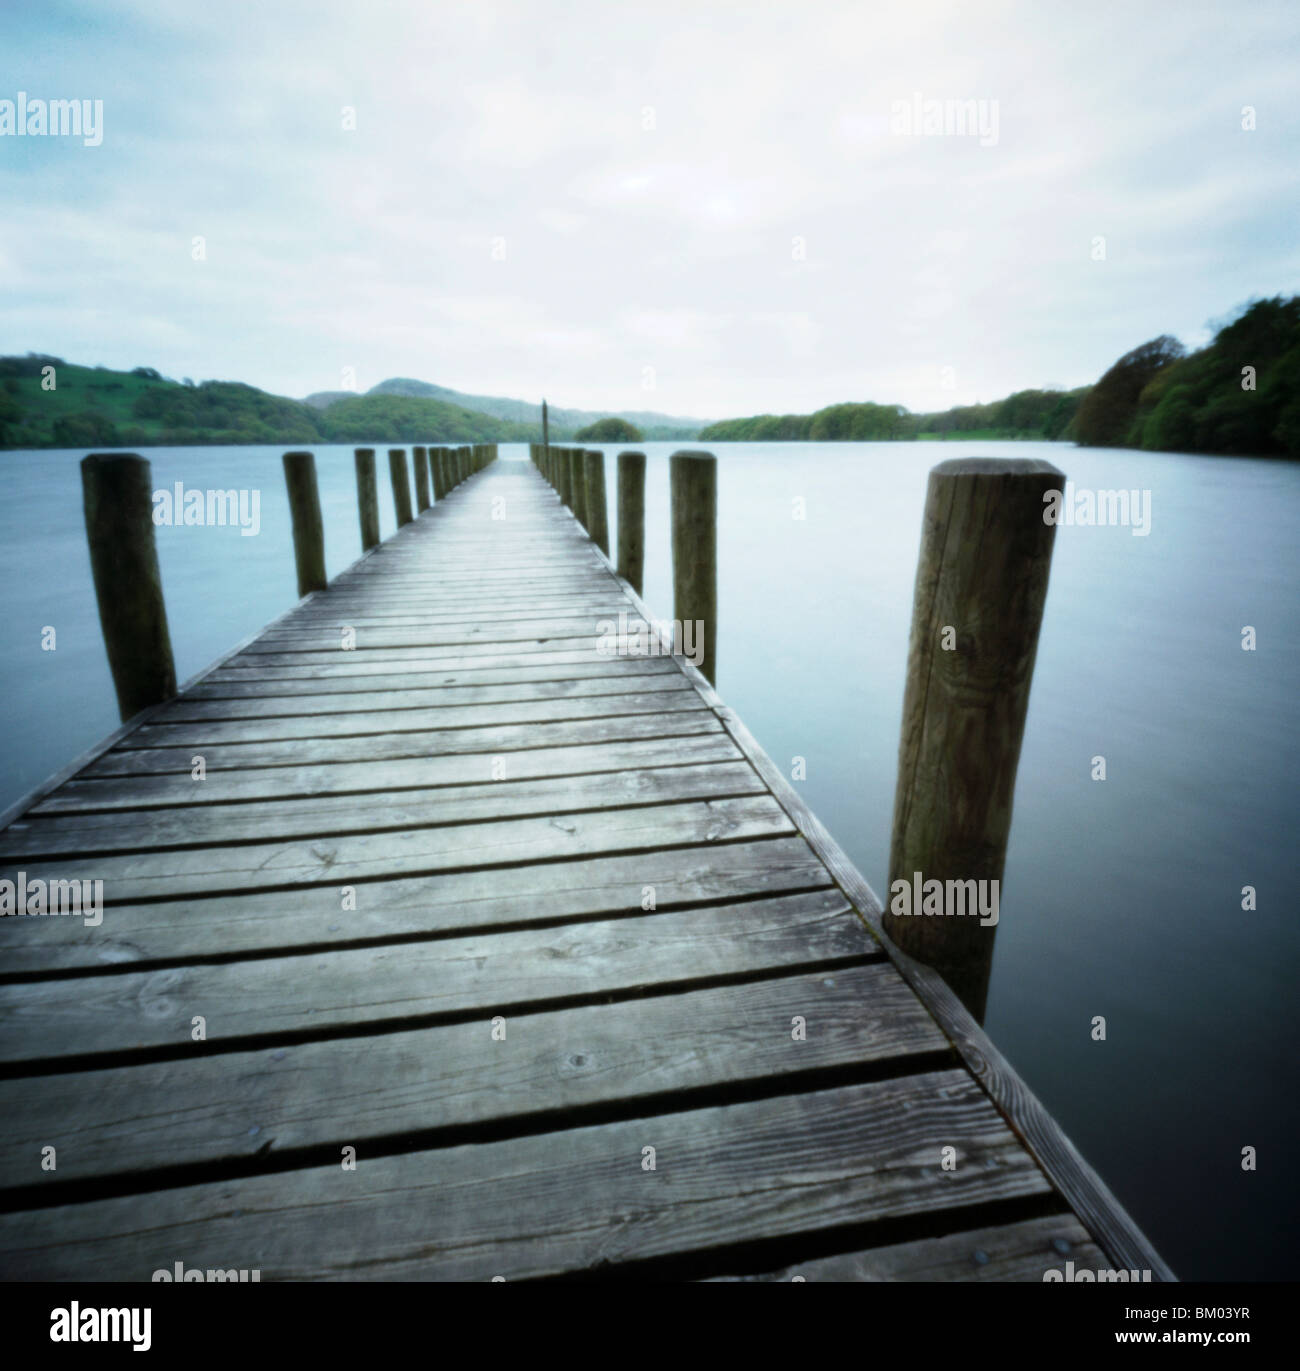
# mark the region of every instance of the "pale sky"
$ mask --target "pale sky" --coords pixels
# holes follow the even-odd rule
[[[0,352],[48,351],[83,364],[154,365],[169,376],[245,381],[284,395],[342,388],[347,367],[362,390],[389,376],[586,409],[649,409],[701,418],[810,410],[840,400],[897,402],[919,411],[996,398],[1021,387],[1091,382],[1122,352],[1162,332],[1203,343],[1209,323],[1251,297],[1300,290],[1300,104],[1296,101],[1300,3],[921,3],[734,2],[367,3],[363,0],[125,0],[24,4],[3,0],[0,98],[103,100],[103,143],[91,148],[75,137],[0,136]],[[996,101],[997,138],[892,133],[893,102]]]

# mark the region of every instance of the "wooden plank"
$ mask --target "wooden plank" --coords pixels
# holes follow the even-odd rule
[[[191,1040],[193,1015],[205,1018],[207,1044],[228,1044],[441,1017],[521,1012],[521,1006],[724,977],[778,967],[800,966],[877,955],[877,950],[835,891],[765,901],[455,938],[101,975],[31,981],[9,984],[0,1003],[0,1060],[10,1065],[159,1048],[177,1049],[188,1059],[205,1050]]]
[[[479,690],[493,686],[521,691],[533,684],[552,689],[562,693],[566,686],[595,693],[633,688],[651,688],[649,680],[667,678],[671,686],[679,683],[679,673],[668,658],[611,658],[593,661],[584,655],[570,663],[560,660],[513,667],[475,667],[465,669],[406,672],[391,669],[390,664],[370,664],[368,670],[354,674],[313,672],[292,668],[272,669],[261,675],[255,671],[232,674],[218,673],[208,682],[180,698],[186,701],[245,698],[277,700],[323,694],[368,692],[375,693],[452,689]]]
[[[216,693],[220,687],[176,701],[157,718],[159,723],[200,720],[230,720],[240,718],[289,717],[306,714],[411,710],[439,707],[506,703],[515,701],[554,700],[646,694],[650,692],[688,692],[694,695],[689,684],[678,674],[659,673],[652,674],[501,683],[453,685],[438,687],[417,686],[409,689],[366,689],[307,694],[295,691],[281,694],[267,692],[262,685],[237,687],[227,696]]]
[[[323,607],[296,614],[286,621],[288,627],[337,632],[344,627],[364,628],[443,627],[478,623],[487,618],[502,622],[527,622],[542,619],[613,616],[628,610],[626,602],[608,590],[595,590],[587,596],[555,597],[514,604],[495,598],[478,606],[458,599],[454,606],[411,612],[409,596],[393,601],[337,601],[326,597]]]
[[[802,838],[663,850],[629,855],[370,882],[356,886],[356,909],[344,912],[339,886],[306,887],[291,894],[271,892],[115,906],[99,927],[87,928],[79,918],[10,918],[0,920],[5,975],[57,973],[314,947],[341,946],[506,925],[521,925],[639,912],[650,888],[660,910],[699,902],[740,899],[829,886],[829,877]]]
[[[0,1137],[0,1170],[7,1187],[47,1183],[38,1166],[42,1146],[57,1148],[59,1183],[138,1171],[147,1187],[153,1168],[208,1164],[401,1135],[548,1116],[624,1102],[681,1107],[691,1092],[806,1076],[809,1072],[944,1054],[948,1043],[893,968],[878,965],[838,967],[814,973],[509,1017],[505,1043],[495,1041],[482,1020],[418,1030],[294,1044],[287,1047],[0,1081],[0,1110],[11,1123]],[[792,1042],[791,1021],[796,1014],[808,1021],[807,1040]]]
[[[1013,1224],[986,1227],[805,1261],[762,1275],[712,1278],[719,1281],[924,1282],[972,1281],[976,1282],[1043,1281],[1045,1271],[1062,1271],[1067,1260],[1078,1268],[1094,1271],[1110,1269],[1102,1253],[1073,1214],[1047,1215]]]
[[[193,808],[215,803],[328,796],[355,796],[448,785],[479,784],[490,778],[479,755],[461,755],[211,772],[201,785],[194,782],[189,773],[78,779],[69,782],[30,812],[35,815],[165,806]],[[682,765],[738,759],[740,752],[722,730],[674,739],[669,751],[661,739],[621,740],[616,748],[601,744],[514,751],[504,755],[504,776],[495,785],[536,778],[616,773],[625,767]]]
[[[672,692],[647,692],[585,698],[567,697],[554,699],[366,711],[305,713],[291,715],[253,716],[228,721],[199,719],[174,722],[169,715],[142,726],[131,738],[132,748],[196,748],[297,739],[318,739],[400,734],[445,729],[478,729],[505,725],[546,723],[704,710],[705,706],[692,690]]]
[[[785,835],[794,830],[784,811],[766,794],[482,822],[205,848],[166,849],[96,856],[93,879],[102,880],[105,907],[136,901],[326,884],[335,888],[369,880],[634,851]],[[71,880],[87,874],[84,858],[57,857],[26,873],[28,879]],[[18,869],[8,861],[0,866],[0,877],[18,881]]]
[[[434,669],[449,669],[452,663],[500,665],[501,661],[491,659],[532,658],[554,653],[577,654],[576,660],[596,661],[609,660],[616,654],[603,655],[597,650],[595,634],[589,632],[573,636],[512,640],[507,643],[457,643],[440,646],[382,647],[360,647],[354,652],[340,650],[299,651],[288,649],[252,652],[247,649],[225,666],[227,670],[293,666],[315,669],[340,664],[351,669],[354,661],[400,663],[407,671],[427,662]]]
[[[565,747],[586,744],[609,744],[645,738],[671,739],[720,731],[721,726],[709,710],[695,710],[548,723],[396,733],[386,736],[213,745],[202,748],[208,773],[245,767],[274,767],[423,756],[431,760],[456,754],[480,754],[482,763],[477,778],[493,780],[490,755],[546,746]],[[87,777],[191,773],[191,757],[185,748],[141,749],[123,747],[102,756],[83,771]]]
[[[493,617],[461,625],[384,628],[380,627],[358,628],[355,633],[355,647],[347,650],[402,649],[456,646],[485,643],[512,643],[516,641],[552,638],[596,638],[600,633],[599,624],[609,615],[593,614],[574,614],[551,619],[497,620]],[[340,630],[332,627],[288,624],[275,632],[264,635],[246,650],[245,656],[288,651],[334,653],[342,650]],[[634,633],[642,631],[637,621],[629,621],[627,627]]]
[[[66,856],[87,857],[111,852],[258,842],[475,822],[487,819],[518,818],[762,793],[766,791],[747,761],[718,764],[637,769],[589,776],[428,788],[368,796],[362,805],[355,796],[324,795],[287,802],[282,800],[74,815],[36,815],[16,822],[0,835],[0,861],[22,862]]]
[[[258,1268],[262,1280],[518,1278],[615,1267],[628,1261],[713,1252],[725,1264],[725,1246],[910,1215],[960,1212],[963,1208],[1047,1192],[1041,1173],[965,1071],[942,1072],[474,1145],[370,1158],[359,1148],[356,1170],[344,1171],[337,1161],[308,1169],[0,1216],[0,1275],[5,1278],[145,1280],[182,1257],[188,1266]],[[954,1146],[960,1159],[956,1171],[941,1170],[940,1147]],[[655,1171],[642,1169],[646,1146],[655,1147]]]
[[[298,664],[230,667],[213,676],[214,685],[267,683],[268,694],[278,687],[304,691],[366,688],[353,682],[379,677],[376,687],[401,688],[399,681],[430,687],[441,683],[603,677],[615,679],[619,674],[678,670],[666,656],[597,655],[588,647],[575,651],[536,652],[524,655],[492,654],[469,658],[440,658],[406,661],[374,660],[368,657],[350,661],[326,661],[314,667]]]

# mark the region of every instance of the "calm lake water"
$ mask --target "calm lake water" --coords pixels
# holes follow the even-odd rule
[[[1150,490],[1152,528],[1059,528],[1016,793],[986,1029],[1184,1279],[1294,1279],[1300,1272],[1294,1237],[1299,1186],[1290,1154],[1300,1130],[1293,1055],[1297,1038],[1297,741],[1300,737],[1300,464],[1098,450],[1046,444],[719,444],[719,690],[787,775],[796,756],[807,763],[800,793],[884,896],[908,633],[927,470],[941,459],[970,455],[1047,457],[1079,487]],[[6,509],[0,556],[0,622],[7,628],[0,805],[8,804],[118,724],[99,627],[82,522],[77,452],[0,453]],[[159,528],[158,548],[179,677],[188,677],[295,602],[294,564],[279,448],[152,449],[154,483],[261,489],[260,536],[228,528]],[[331,578],[360,554],[351,446],[316,449]],[[672,617],[667,457],[679,444],[648,444],[646,600],[657,615]],[[381,457],[381,523],[386,538],[396,527]],[[615,529],[613,450],[608,453],[611,529]],[[57,650],[40,650],[44,626],[56,627]],[[1258,650],[1242,651],[1244,625],[1257,629]],[[1258,890],[1256,911],[1241,910],[1244,885]],[[1242,1148],[1257,1149],[1258,1170],[1242,1171]],[[1090,1038],[1095,1015],[1106,1016],[1107,1041]],[[1091,779],[1091,758],[1106,757],[1106,781]],[[502,446],[502,459],[527,459],[523,445]]]

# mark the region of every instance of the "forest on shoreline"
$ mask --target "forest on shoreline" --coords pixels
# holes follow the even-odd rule
[[[1300,296],[1252,301],[1218,329],[1212,342],[1192,352],[1166,334],[1125,353],[1095,384],[1070,390],[1027,389],[993,402],[915,414],[898,405],[856,401],[832,405],[811,414],[763,415],[712,422],[682,439],[709,442],[965,440],[1033,439],[1073,441],[1083,445],[1234,455],[1300,455]],[[272,395],[244,383],[175,381],[144,365],[128,372],[69,364],[56,356],[0,356],[0,449],[111,449],[193,445],[536,442],[542,439],[541,423],[507,419],[424,396],[374,392],[335,400],[326,407]],[[638,442],[637,429],[611,416],[575,435],[590,441]],[[553,422],[550,437],[562,441],[576,436]]]
[[[700,441],[889,441],[955,438],[1065,440],[1085,445],[1230,455],[1300,455],[1300,297],[1280,297],[1252,302],[1219,328],[1210,344],[1192,353],[1166,334],[1125,353],[1094,385],[1070,390],[1024,390],[997,401],[931,413],[912,413],[898,405],[851,403],[832,405],[809,415],[763,415],[711,424],[699,433]]]

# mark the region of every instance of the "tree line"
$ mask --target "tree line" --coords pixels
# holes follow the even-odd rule
[[[700,431],[702,441],[893,441],[948,437],[1065,440],[1087,445],[1232,455],[1300,455],[1300,297],[1277,297],[1251,302],[1218,328],[1211,343],[1189,353],[1178,340],[1164,334],[1126,353],[1093,385],[1066,391],[1034,389],[1017,392],[1001,400],[930,413],[912,413],[900,405],[844,402],[806,415],[763,415],[717,422]]]
[[[33,354],[23,357],[0,357],[0,448],[126,448],[152,446],[438,442],[456,445],[485,442],[538,441],[541,425],[499,419],[433,399],[383,394],[353,396],[321,409],[240,383],[211,381],[198,384],[166,380],[154,368],[138,367],[129,372],[78,366],[50,356]]]

